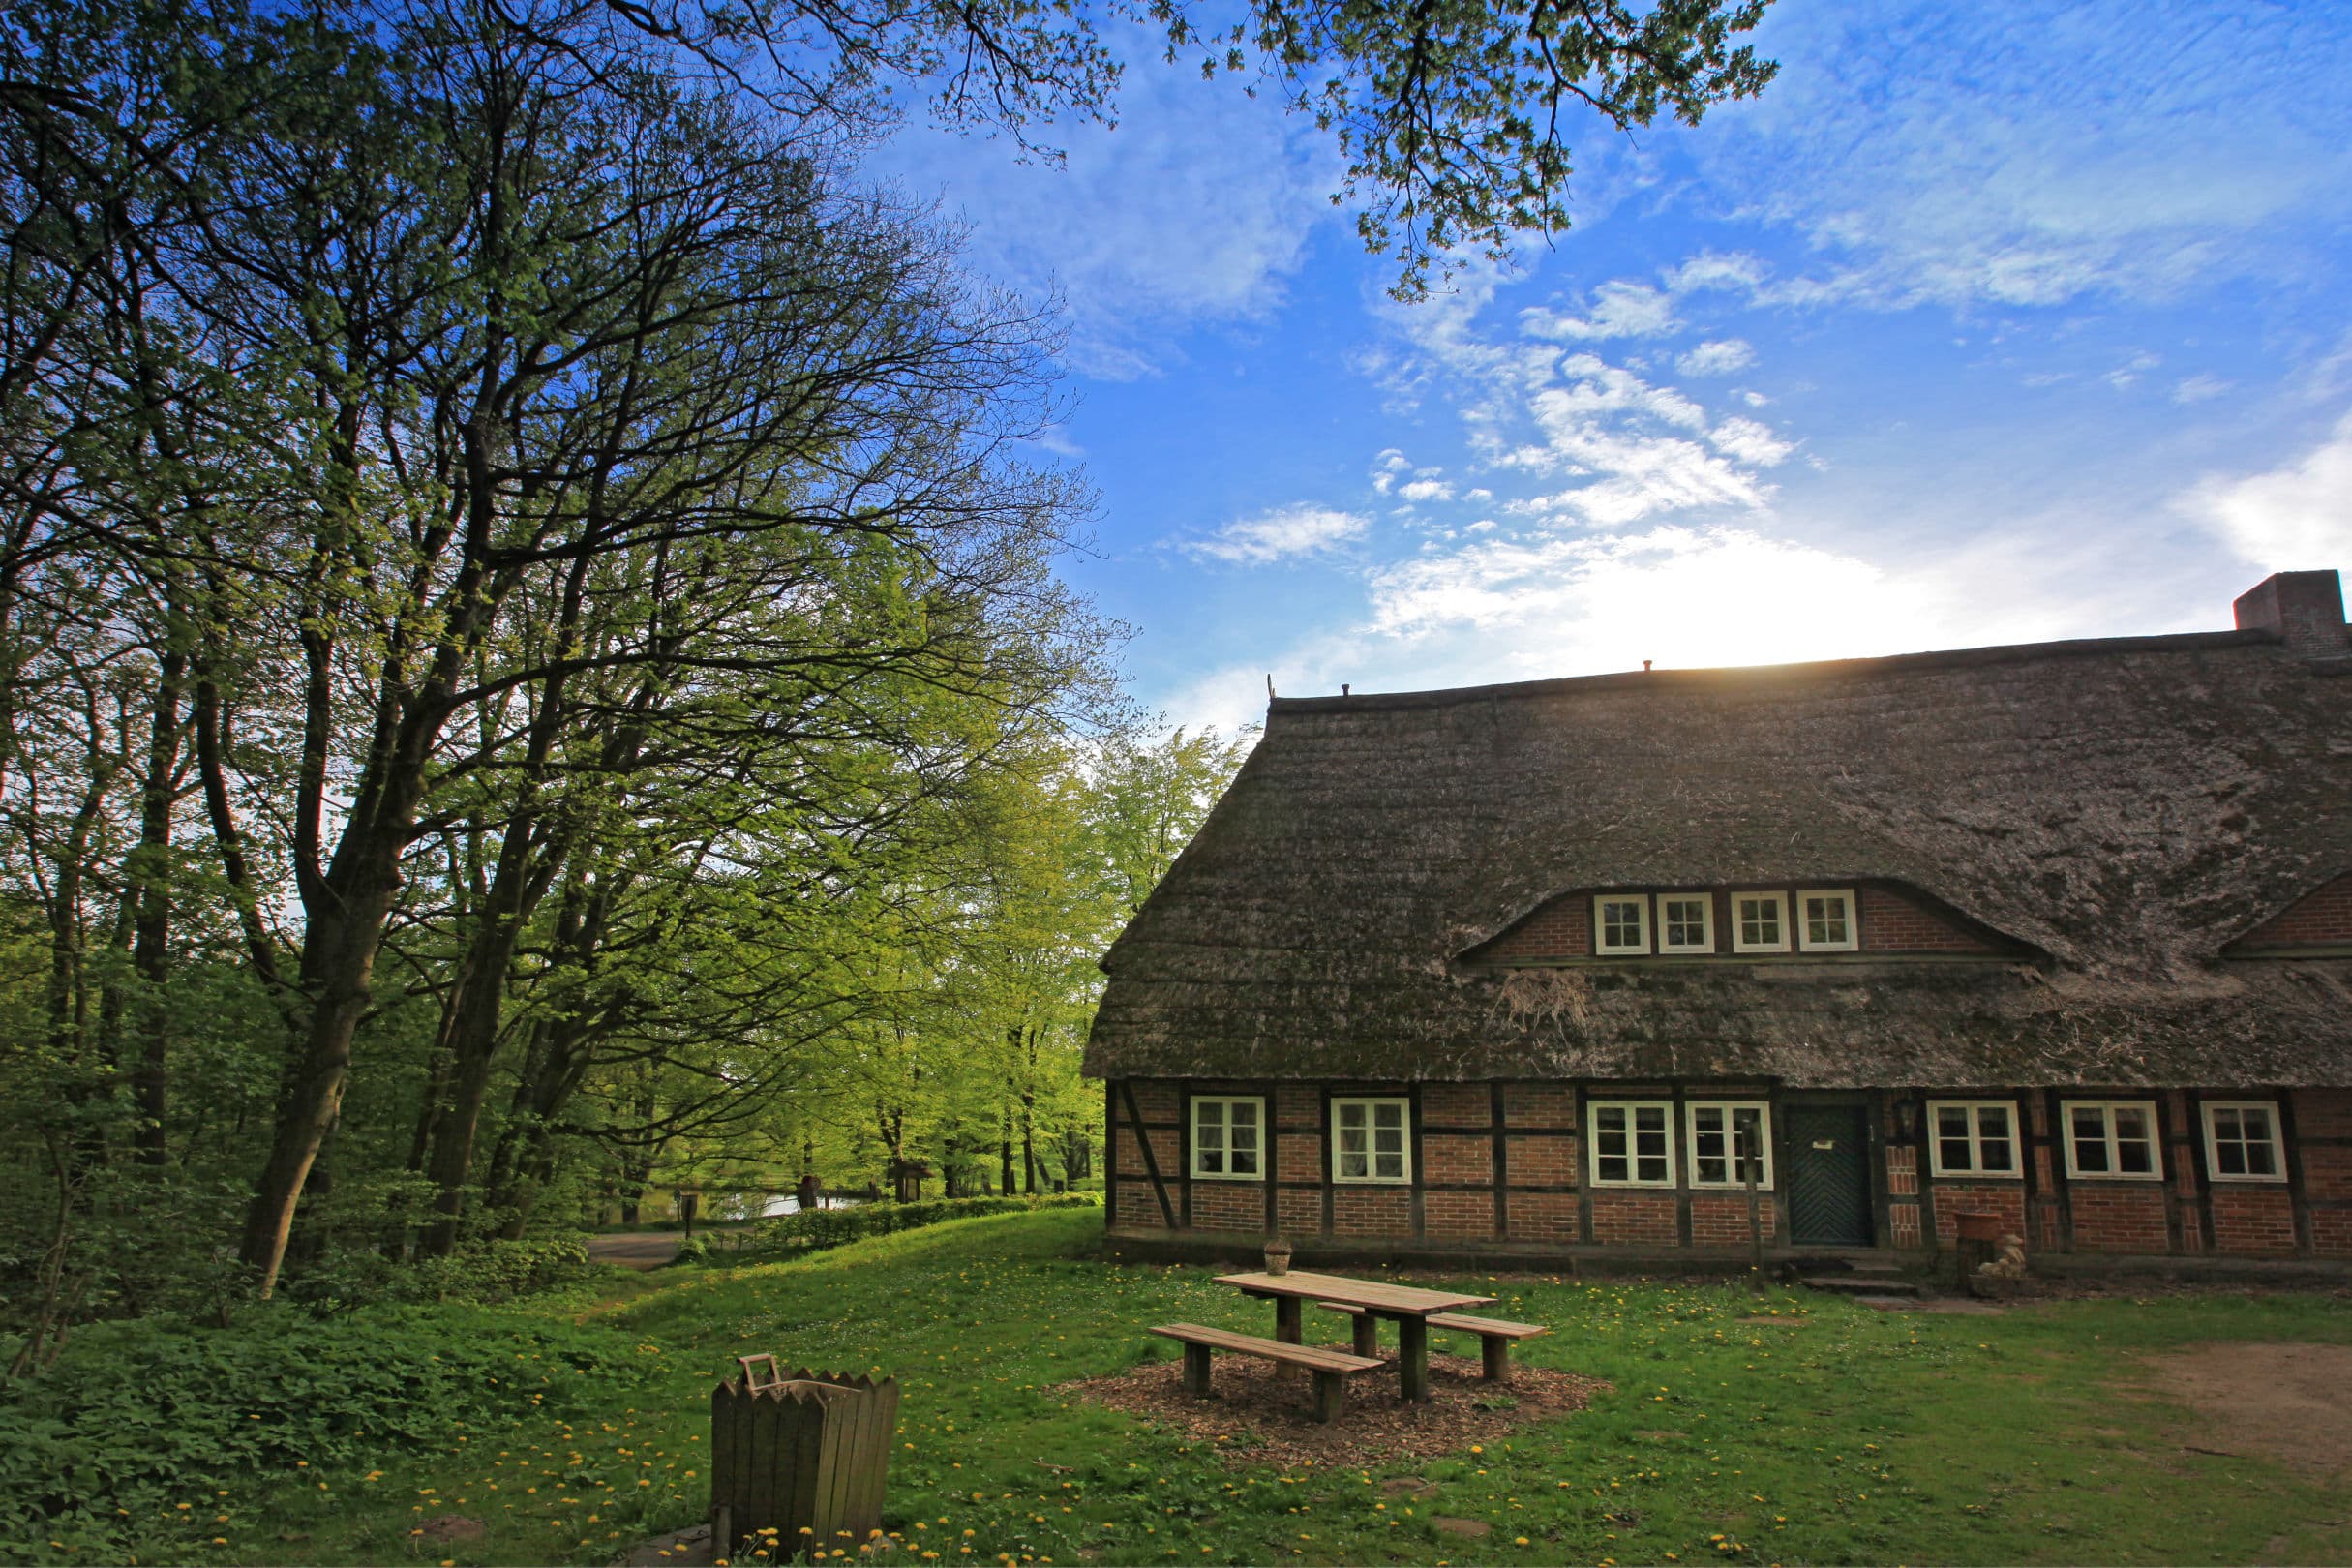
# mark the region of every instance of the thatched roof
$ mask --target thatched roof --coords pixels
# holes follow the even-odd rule
[[[2352,1084],[2352,959],[2222,960],[2222,945],[2352,867],[2352,659],[2256,631],[2026,646],[1776,668],[1647,673],[1434,692],[1273,701],[1261,741],[1196,838],[1103,961],[1109,979],[1086,1054],[1090,1075],[1398,1079],[1776,1077],[1792,1085]],[[1464,956],[1564,890],[1615,886],[1833,885],[1872,880],[1909,886],[2026,947],[2030,959],[1961,965],[1853,959],[1823,963],[1493,967]]]

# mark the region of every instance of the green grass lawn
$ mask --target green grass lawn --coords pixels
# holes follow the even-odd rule
[[[1989,1318],[1884,1313],[1820,1295],[1609,1280],[1444,1279],[1499,1295],[1496,1314],[1550,1323],[1554,1335],[1518,1347],[1523,1360],[1607,1378],[1614,1387],[1583,1412],[1451,1457],[1381,1469],[1284,1471],[1247,1464],[1070,1398],[1056,1385],[1176,1353],[1142,1328],[1178,1318],[1268,1333],[1268,1311],[1210,1282],[1210,1270],[1120,1268],[1093,1260],[1100,1212],[1069,1211],[965,1221],[751,1270],[613,1276],[604,1299],[562,1309],[609,1332],[643,1374],[575,1394],[567,1417],[451,1433],[448,1451],[352,1473],[303,1473],[230,1492],[150,1544],[177,1561],[602,1562],[625,1544],[703,1516],[709,1389],[740,1353],[774,1349],[791,1364],[895,1373],[905,1397],[886,1515],[898,1560],[1084,1562],[1882,1562],[2341,1561],[2352,1555],[2347,1484],[2212,1449],[2191,1412],[2157,1400],[2141,1356],[2218,1340],[2352,1342],[2352,1318],[2338,1298],[2288,1294],[2054,1302]],[[486,1522],[487,1536],[445,1544],[410,1533],[443,1514]],[[1406,1473],[1436,1487],[1412,1498],[1377,1483]],[[1476,1540],[1440,1531],[1436,1518],[1486,1522]],[[1310,1337],[1344,1339],[1336,1320]]]

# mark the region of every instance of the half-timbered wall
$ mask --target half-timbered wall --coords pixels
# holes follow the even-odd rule
[[[1110,1224],[1123,1233],[1274,1234],[1360,1245],[1402,1240],[1440,1248],[1745,1250],[1751,1216],[1745,1192],[1695,1187],[1682,1136],[1690,1100],[1762,1101],[1773,1106],[1776,1187],[1759,1195],[1755,1221],[1770,1247],[1788,1232],[1785,1095],[1765,1085],[1732,1083],[1566,1084],[1557,1082],[1274,1084],[1237,1080],[1123,1080],[1106,1085]],[[1875,1225],[1879,1246],[1938,1251],[1953,1246],[1963,1213],[1990,1213],[2027,1240],[2029,1251],[2095,1254],[2352,1258],[2352,1090],[2233,1091],[1958,1088],[1869,1092]],[[1673,1187],[1597,1187],[1586,1165],[1584,1115],[1591,1098],[1668,1102],[1678,1151]],[[2157,1180],[2094,1180],[2067,1175],[2061,1106],[2073,1100],[2154,1101],[2163,1168]],[[1409,1102],[1410,1180],[1394,1186],[1336,1182],[1330,1165],[1334,1099],[1393,1097]],[[1935,1175],[1927,1146],[1930,1100],[1994,1100],[2015,1105],[2018,1175]],[[1190,1103],[1199,1096],[1262,1096],[1268,1112],[1265,1170],[1251,1181],[1192,1178]],[[2209,1099],[2276,1104],[2285,1168],[2278,1182],[2219,1181],[2211,1169],[2203,1118]]]

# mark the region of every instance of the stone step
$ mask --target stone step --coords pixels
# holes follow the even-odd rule
[[[1869,1295],[1916,1297],[1920,1288],[1915,1282],[1873,1272],[1869,1274],[1815,1275],[1801,1277],[1799,1282],[1812,1289],[1852,1296]]]

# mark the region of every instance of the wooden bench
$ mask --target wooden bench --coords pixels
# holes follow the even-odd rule
[[[1482,1345],[1482,1373],[1485,1381],[1507,1382],[1510,1374],[1509,1350],[1512,1342],[1549,1334],[1548,1327],[1454,1313],[1433,1313],[1426,1319],[1432,1329],[1478,1335]],[[1326,1301],[1316,1304],[1321,1308],[1352,1317],[1353,1350],[1360,1357],[1377,1355],[1377,1318],[1355,1305]]]
[[[1181,1342],[1185,1347],[1183,1382],[1187,1393],[1197,1400],[1209,1397],[1212,1351],[1221,1350],[1261,1358],[1281,1365],[1305,1369],[1313,1373],[1313,1412],[1315,1421],[1328,1423],[1337,1417],[1344,1407],[1344,1378],[1351,1373],[1379,1368],[1384,1365],[1378,1358],[1354,1355],[1335,1348],[1292,1343],[1191,1324],[1155,1326],[1148,1332]]]

